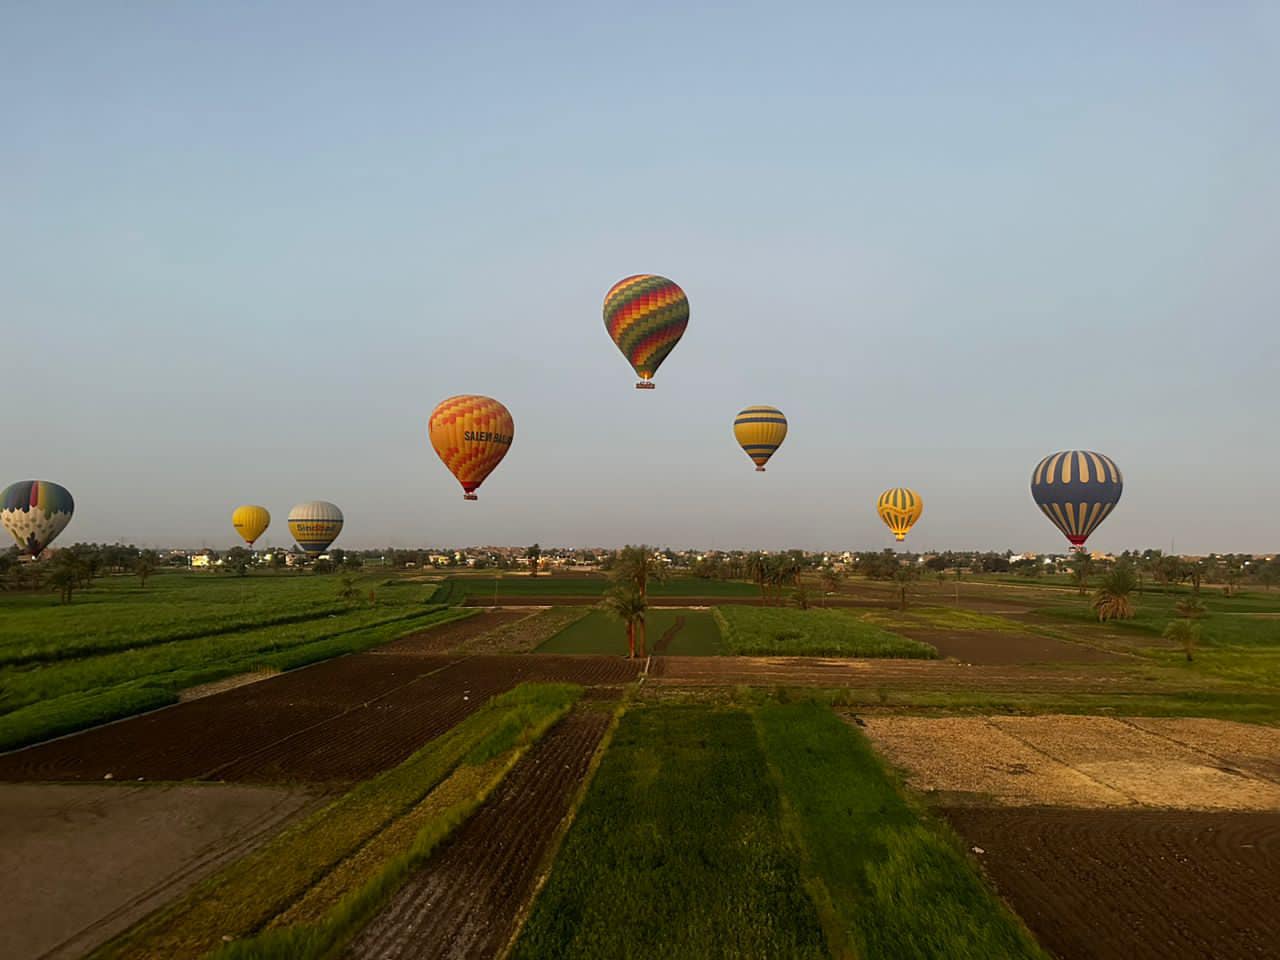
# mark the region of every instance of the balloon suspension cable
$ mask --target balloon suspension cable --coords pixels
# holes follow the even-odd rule
[[[642,380],[635,384],[636,389],[645,390],[651,390],[656,388],[656,386],[652,381]]]
[[[474,493],[464,493],[463,500],[474,501],[478,500],[478,495]]]

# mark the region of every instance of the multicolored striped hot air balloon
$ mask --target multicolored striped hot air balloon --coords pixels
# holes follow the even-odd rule
[[[339,535],[344,526],[344,518],[341,510],[332,503],[324,501],[312,501],[294,506],[289,513],[287,522],[290,533],[307,555],[313,559],[321,555]]]
[[[877,512],[899,542],[903,541],[910,528],[919,520],[923,510],[923,501],[919,494],[909,488],[893,488],[883,492],[877,502]]]
[[[49,481],[29,480],[11,484],[0,493],[0,522],[16,541],[20,551],[34,558],[39,556],[69,523],[74,512],[74,501],[68,490],[60,485]]]
[[[785,439],[788,427],[787,420],[780,410],[772,406],[759,405],[746,407],[736,417],[734,423],[734,436],[744,451],[755,464],[757,472],[765,472],[765,465]]]
[[[507,454],[514,437],[514,423],[511,414],[503,404],[489,397],[477,395],[460,395],[443,400],[433,411],[428,422],[429,439],[438,456],[461,484],[465,500],[477,500],[475,491]]]
[[[1082,549],[1088,537],[1114,509],[1122,494],[1123,478],[1117,466],[1109,457],[1095,452],[1074,450],[1055,453],[1044,458],[1033,471],[1031,489],[1033,500],[1076,549]]]
[[[636,385],[638,389],[653,389],[652,376],[683,335],[689,320],[689,303],[684,291],[672,281],[658,275],[636,275],[625,278],[614,285],[605,296],[603,313],[606,330],[641,379]]]
[[[266,508],[256,505],[243,505],[238,507],[233,511],[232,518],[233,527],[251,548],[254,543],[265,531],[268,527],[270,522],[270,515]]]

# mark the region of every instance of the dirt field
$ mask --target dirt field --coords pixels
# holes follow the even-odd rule
[[[485,804],[396,896],[381,914],[369,925],[346,955],[361,958],[475,958],[496,956],[514,933],[518,915],[531,896],[541,864],[582,780],[610,717],[601,710],[577,710],[546,735],[514,769]]]
[[[448,623],[412,634],[371,650],[370,653],[404,655],[431,655],[447,653],[466,641],[479,636],[505,624],[525,618],[534,612],[528,609],[487,611],[476,614],[459,621]]]
[[[961,808],[944,811],[965,842],[984,851],[976,856],[1001,892],[1046,947],[1063,960],[1255,960],[1280,957],[1280,813],[1224,813],[1023,808]]]
[[[0,781],[100,781],[109,776],[116,780],[219,780],[245,782],[348,782],[365,778],[391,766],[474,711],[490,697],[523,681],[564,681],[616,687],[634,679],[641,666],[619,658],[542,656],[440,657],[418,654],[364,653],[336,659],[257,683],[0,756]]]
[[[1214,810],[1280,810],[1280,780],[1274,773],[1275,758],[1280,756],[1280,730],[1218,721],[1145,718],[1137,720],[1076,716],[936,718],[886,717],[865,719],[865,730],[880,751],[896,766],[906,771],[910,784],[920,791],[941,794],[948,803],[1081,806],[1086,807],[1152,807]]]
[[[184,891],[225,861],[247,852],[316,799],[308,793],[267,788],[217,785],[136,786],[118,785],[0,785],[0,957],[76,958]]]
[[[1098,666],[1081,672],[1063,668],[1043,669],[1015,666],[984,666],[935,661],[801,657],[656,657],[650,670],[651,682],[673,686],[706,686],[723,685],[851,687],[886,686],[907,689],[959,690],[1099,693],[1114,692],[1148,692],[1152,686],[1121,669]]]
[[[929,629],[895,625],[893,631],[902,635],[934,646],[944,658],[949,657],[968,664],[991,665],[1029,665],[1041,663],[1109,663],[1126,662],[1126,658],[1081,644],[1072,643],[1036,634],[992,631]]]

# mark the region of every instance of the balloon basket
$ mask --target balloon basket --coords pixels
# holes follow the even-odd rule
[[[478,495],[474,493],[464,493],[463,499],[469,501],[474,501],[478,500]]]
[[[654,390],[656,385],[650,381],[643,381],[643,380],[636,383],[635,387],[639,390]]]
[[[755,468],[757,473],[758,472],[766,472],[765,467],[763,466],[758,466]]]

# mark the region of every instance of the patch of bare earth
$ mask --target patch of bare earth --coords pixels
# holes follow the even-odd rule
[[[1062,960],[1256,960],[1280,957],[1280,813],[1040,808],[961,808],[942,811],[971,848],[996,886],[1047,949]]]
[[[251,850],[315,801],[314,794],[270,788],[219,785],[134,786],[126,785],[0,785],[0,957],[77,958],[177,896],[224,863]]]
[[[369,651],[375,654],[414,655],[448,653],[468,641],[504,625],[527,617],[530,612],[522,610],[495,610],[477,614],[411,634]]]
[[[570,714],[530,749],[484,804],[393,898],[346,952],[346,956],[384,960],[414,958],[485,958],[499,955],[516,931],[519,916],[533,893],[541,866],[582,782],[609,721],[609,713],[597,710],[578,710]]]
[[[1091,807],[1141,807],[1214,810],[1280,810],[1280,781],[1266,773],[1267,750],[1280,750],[1280,731],[1218,721],[1206,729],[1160,718],[1135,720],[1074,716],[936,718],[880,717],[863,720],[867,734],[892,763],[905,771],[914,789],[942,795],[950,803],[960,802]]]

